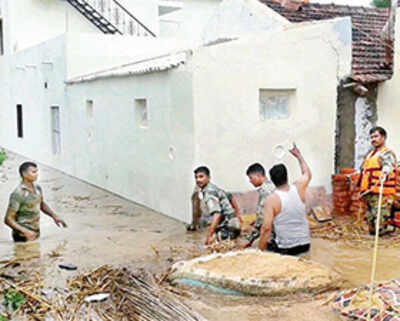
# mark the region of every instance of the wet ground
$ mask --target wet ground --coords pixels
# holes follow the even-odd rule
[[[171,252],[171,248],[187,248],[204,241],[201,233],[187,234],[183,224],[146,208],[80,181],[48,167],[40,166],[40,183],[44,191],[45,199],[58,215],[64,218],[68,225],[68,229],[60,229],[44,214],[41,220],[41,240],[29,244],[15,245],[11,240],[10,231],[4,224],[0,224],[0,261],[16,258],[28,258],[39,255],[40,260],[35,261],[45,278],[46,286],[62,286],[66,279],[75,273],[58,269],[58,265],[62,263],[75,264],[80,272],[106,264],[138,266],[145,267],[157,272],[161,272],[167,269],[171,262],[184,254]],[[194,309],[210,320],[222,321],[227,320],[253,321],[266,320],[340,320],[329,307],[322,304],[327,295],[286,297],[287,298],[264,298],[223,296],[203,290],[192,290],[192,297],[183,299]],[[331,268],[342,275],[346,288],[368,283],[372,253],[370,249],[354,249],[341,242],[313,239],[310,258]],[[25,158],[11,153],[0,169],[0,201],[1,221],[4,216],[10,192],[19,183],[18,166]],[[400,249],[396,246],[380,249],[378,259],[377,280],[400,278]]]

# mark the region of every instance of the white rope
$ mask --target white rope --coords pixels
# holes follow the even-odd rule
[[[378,251],[379,235],[380,224],[381,212],[382,200],[383,188],[384,180],[382,180],[381,183],[379,193],[378,206],[378,210],[376,219],[375,230],[375,239],[374,246],[372,263],[371,276],[370,282],[369,301],[368,315],[367,320],[369,321],[371,320],[372,300],[373,302],[374,287],[376,271],[377,251]]]

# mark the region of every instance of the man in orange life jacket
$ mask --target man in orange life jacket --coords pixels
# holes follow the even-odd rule
[[[395,228],[388,223],[391,217],[391,211],[395,197],[396,189],[396,156],[392,150],[385,146],[387,135],[386,131],[381,127],[375,127],[370,130],[370,137],[373,148],[369,153],[365,159],[361,169],[362,170],[359,184],[361,193],[366,201],[367,208],[366,217],[368,224],[370,234],[375,234],[375,227],[378,208],[378,204],[381,182],[383,182],[381,215],[379,235],[387,234],[393,231]]]

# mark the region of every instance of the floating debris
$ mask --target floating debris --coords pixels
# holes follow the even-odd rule
[[[400,321],[400,280],[390,280],[382,283],[374,287],[374,293],[372,302],[371,317],[371,321]],[[339,292],[333,299],[332,297],[331,305],[334,310],[344,316],[354,320],[366,320],[369,312],[369,285],[357,288]]]
[[[84,300],[84,301],[88,303],[95,302],[101,302],[106,300],[106,299],[110,297],[110,294],[108,293],[97,293],[99,294],[95,294],[87,296]]]
[[[77,266],[70,264],[60,264],[59,267],[60,269],[64,269],[69,271],[73,271],[77,270]]]
[[[205,319],[191,310],[171,291],[165,289],[163,285],[166,275],[157,281],[154,276],[143,271],[131,271],[126,268],[115,268],[108,266],[103,266],[95,270],[77,276],[70,280],[65,288],[45,291],[41,275],[33,271],[17,280],[11,281],[0,276],[0,301],[4,301],[7,296],[7,303],[14,304],[15,309],[8,310],[6,307],[0,308],[0,315],[6,320],[22,319],[31,321],[36,320],[73,320],[120,321],[136,320],[147,321],[205,321]]]
[[[330,221],[334,218],[332,216],[332,212],[329,208],[325,207],[317,206],[319,207],[314,207],[311,212],[313,216],[317,221],[321,223],[325,222]]]
[[[331,221],[324,223],[315,222],[314,224],[310,224],[311,234],[312,238],[318,238],[332,241],[345,243],[347,246],[360,249],[363,248],[372,248],[374,245],[374,237],[369,234],[367,225],[361,223],[352,217],[348,216],[349,217],[336,217]],[[380,247],[389,248],[400,246],[400,229],[396,229],[394,233],[380,237]]]

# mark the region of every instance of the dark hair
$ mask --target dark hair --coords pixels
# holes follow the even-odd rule
[[[32,167],[37,168],[37,164],[36,164],[32,162],[25,162],[21,164],[19,168],[19,172],[21,177],[22,177],[24,173],[28,170],[28,168]]]
[[[375,126],[377,127],[373,127],[369,132],[370,135],[374,133],[375,132],[379,132],[379,134],[383,136],[385,138],[387,137],[387,133],[385,129],[379,126]]]
[[[210,170],[205,166],[201,166],[199,167],[194,170],[194,174],[203,173],[207,175],[208,176],[210,176]]]
[[[279,165],[274,165],[269,171],[270,176],[272,181],[276,187],[282,186],[283,185],[287,183],[288,179],[287,169],[286,168],[284,164],[277,164]]]
[[[259,173],[265,176],[265,171],[264,167],[260,164],[259,163],[255,163],[251,165],[247,168],[246,175],[249,176],[251,174],[255,174]]]

